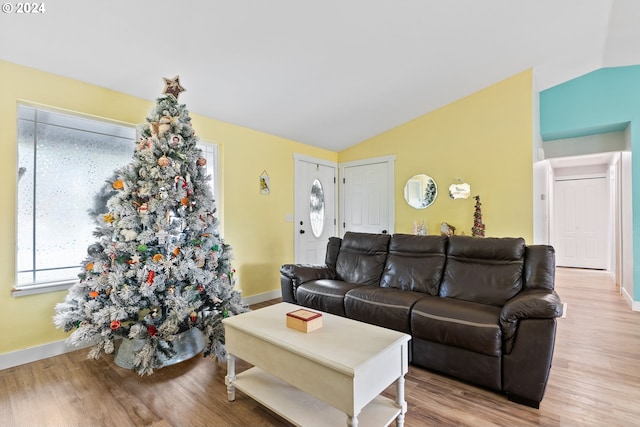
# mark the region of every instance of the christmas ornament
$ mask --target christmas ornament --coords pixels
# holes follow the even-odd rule
[[[201,166],[205,166],[207,163],[207,162],[206,158],[202,158],[201,156],[196,162],[197,165],[203,167]]]
[[[115,320],[110,323],[110,328],[115,331],[116,330],[118,330],[121,326],[121,322],[119,320]]]
[[[163,78],[165,83],[165,87],[163,93],[172,96],[177,101],[178,97],[180,93],[186,91],[180,84],[178,74],[172,79]]]
[[[152,257],[153,261],[158,262],[162,261],[163,257],[163,255],[161,254],[156,254]]]
[[[143,215],[149,214],[148,213],[148,202],[143,202],[145,203],[140,204],[138,208],[139,213]]]
[[[120,231],[120,234],[124,236],[125,240],[126,241],[130,241],[135,240],[138,234],[135,230],[128,229],[124,229]]]
[[[107,213],[109,214],[104,215],[103,220],[104,218],[104,222],[109,223],[113,223],[115,219],[115,218],[111,213]]]
[[[143,244],[141,244],[137,246],[137,251],[143,253],[145,253],[148,249],[147,245]]]
[[[157,330],[155,326],[153,325],[149,325],[148,328],[148,334],[151,336],[156,336],[157,332]]]
[[[91,262],[89,263],[85,266],[86,271],[90,271],[93,270],[94,266],[94,263]]]
[[[112,185],[114,189],[120,190],[124,189],[124,182],[121,180],[115,180]]]
[[[160,187],[158,191],[161,199],[166,200],[168,197],[169,196],[166,188],[164,187]]]
[[[194,311],[193,310],[190,314],[190,318],[191,322],[195,322],[197,319],[197,313]]]
[[[165,156],[161,156],[157,161],[157,164],[162,167],[168,167],[171,163],[170,159]]]
[[[162,117],[161,117],[158,123],[158,132],[157,130],[158,135],[162,137],[165,134],[170,130],[174,119],[168,116],[164,116]]]
[[[94,290],[95,291],[91,291],[89,294],[91,298],[97,298],[99,294],[99,292],[98,292]]]
[[[88,255],[94,257],[101,253],[104,251],[104,247],[100,244],[99,243],[95,243],[95,244],[90,245],[87,250]]]
[[[152,285],[155,275],[155,271],[151,270],[148,275],[147,282],[149,285],[150,286]]]

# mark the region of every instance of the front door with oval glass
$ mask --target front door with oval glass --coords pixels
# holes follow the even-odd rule
[[[330,236],[336,236],[336,202],[335,184],[336,166],[318,163],[305,159],[297,159],[296,163],[295,202],[295,229],[296,263],[311,264],[324,264],[327,244]]]

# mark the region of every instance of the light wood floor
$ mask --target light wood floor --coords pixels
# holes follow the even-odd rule
[[[568,303],[567,318],[559,320],[554,359],[546,394],[539,410],[509,402],[504,396],[411,366],[406,377],[407,426],[640,426],[640,313],[631,311],[606,273],[567,269],[557,269],[556,288],[563,301]],[[287,426],[286,422],[239,392],[235,402],[227,402],[224,380],[227,365],[199,357],[159,370],[148,378],[115,366],[111,355],[100,361],[86,360],[87,349],[0,371],[0,426],[118,426],[188,427],[203,426]],[[390,387],[385,393],[394,397],[394,388]],[[240,361],[238,371],[248,366]]]

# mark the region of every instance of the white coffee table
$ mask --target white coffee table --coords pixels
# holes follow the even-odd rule
[[[228,371],[225,379],[229,401],[235,400],[235,389],[239,390],[294,424],[302,426],[336,426],[346,422],[350,426],[357,426],[359,420],[364,426],[388,425],[395,419],[398,426],[403,426],[407,407],[404,395],[404,376],[408,369],[408,348],[410,335],[329,314],[323,312],[323,327],[310,333],[305,333],[286,327],[286,313],[301,307],[287,303],[278,304],[224,319]],[[255,366],[239,374],[234,373],[236,356]],[[395,402],[379,394],[396,381],[396,397]]]

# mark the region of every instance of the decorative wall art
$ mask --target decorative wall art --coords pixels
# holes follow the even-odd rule
[[[260,194],[263,195],[269,195],[270,193],[270,180],[269,176],[266,171],[265,169],[260,176],[259,178],[259,182]]]
[[[469,184],[464,182],[459,178],[458,178],[456,183],[449,186],[449,194],[450,198],[455,199],[466,199],[470,197],[471,190]]]

